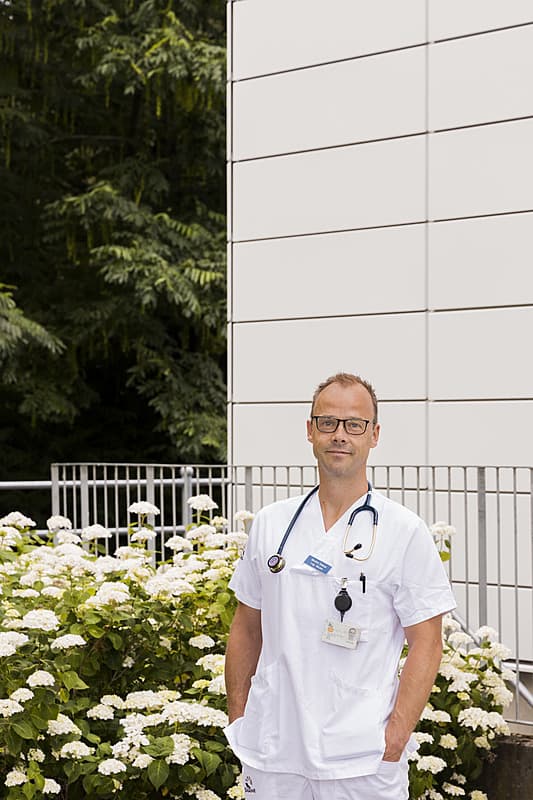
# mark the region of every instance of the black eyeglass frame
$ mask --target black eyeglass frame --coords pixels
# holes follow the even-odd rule
[[[370,423],[374,424],[374,421],[361,418],[352,417],[344,419],[338,418],[328,415],[314,415],[310,418],[315,421],[315,423],[317,430],[322,433],[335,433],[338,429],[340,423],[342,422],[347,435],[357,436],[365,434]],[[361,432],[357,433],[349,432],[346,427],[346,422],[350,421],[355,419],[359,422],[365,422],[365,427]],[[322,431],[319,426],[318,419],[327,419],[336,420],[336,427],[332,430],[326,431]]]

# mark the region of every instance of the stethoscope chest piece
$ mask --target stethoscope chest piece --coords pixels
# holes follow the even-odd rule
[[[282,555],[276,553],[268,558],[267,563],[269,570],[274,574],[278,573],[284,569],[286,562]]]

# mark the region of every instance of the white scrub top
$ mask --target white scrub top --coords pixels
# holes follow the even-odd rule
[[[359,562],[343,554],[343,541],[350,512],[365,501],[366,493],[326,533],[317,493],[307,502],[282,551],[287,563],[282,572],[271,574],[266,560],[275,553],[302,496],[278,502],[261,509],[254,521],[243,558],[239,561],[229,585],[241,603],[262,611],[262,649],[243,715],[226,728],[226,736],[238,759],[260,770],[300,774],[311,779],[340,779],[376,773],[385,748],[384,729],[394,704],[398,683],[398,665],[405,638],[403,628],[452,610],[456,605],[437,548],[424,522],[411,511],[372,490],[371,501],[379,515],[375,547],[368,561]],[[355,650],[321,641],[327,619],[341,620],[333,602],[345,577],[353,607],[345,613],[344,622],[361,629],[361,638]],[[356,516],[349,539],[351,548],[358,541],[363,545],[356,553],[361,558],[369,553],[372,531],[372,515],[364,511]],[[304,563],[309,555],[331,568],[327,573]],[[366,578],[365,592],[360,577],[362,571]]]

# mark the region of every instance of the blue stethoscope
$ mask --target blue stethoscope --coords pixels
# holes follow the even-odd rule
[[[368,492],[366,496],[364,504],[354,509],[349,518],[343,542],[343,551],[346,557],[354,559],[358,561],[366,561],[371,555],[373,551],[375,543],[378,520],[378,513],[375,507],[371,503],[372,484],[368,481]],[[372,537],[369,552],[365,557],[359,558],[353,553],[362,547],[362,543],[357,543],[351,549],[346,547],[350,531],[356,516],[360,513],[366,511],[372,514],[373,522]],[[277,552],[268,558],[267,565],[270,571],[275,574],[280,572],[285,567],[286,563],[282,553],[289,536],[307,503],[318,490],[320,486],[316,485],[304,498],[297,509],[289,523],[278,548]]]

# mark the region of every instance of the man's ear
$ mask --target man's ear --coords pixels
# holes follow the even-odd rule
[[[379,440],[380,430],[380,425],[381,424],[377,423],[373,426],[373,430],[372,434],[370,447],[373,448],[377,446]]]
[[[307,438],[307,439],[310,443],[312,440],[312,427],[313,421],[308,419],[306,422]]]

